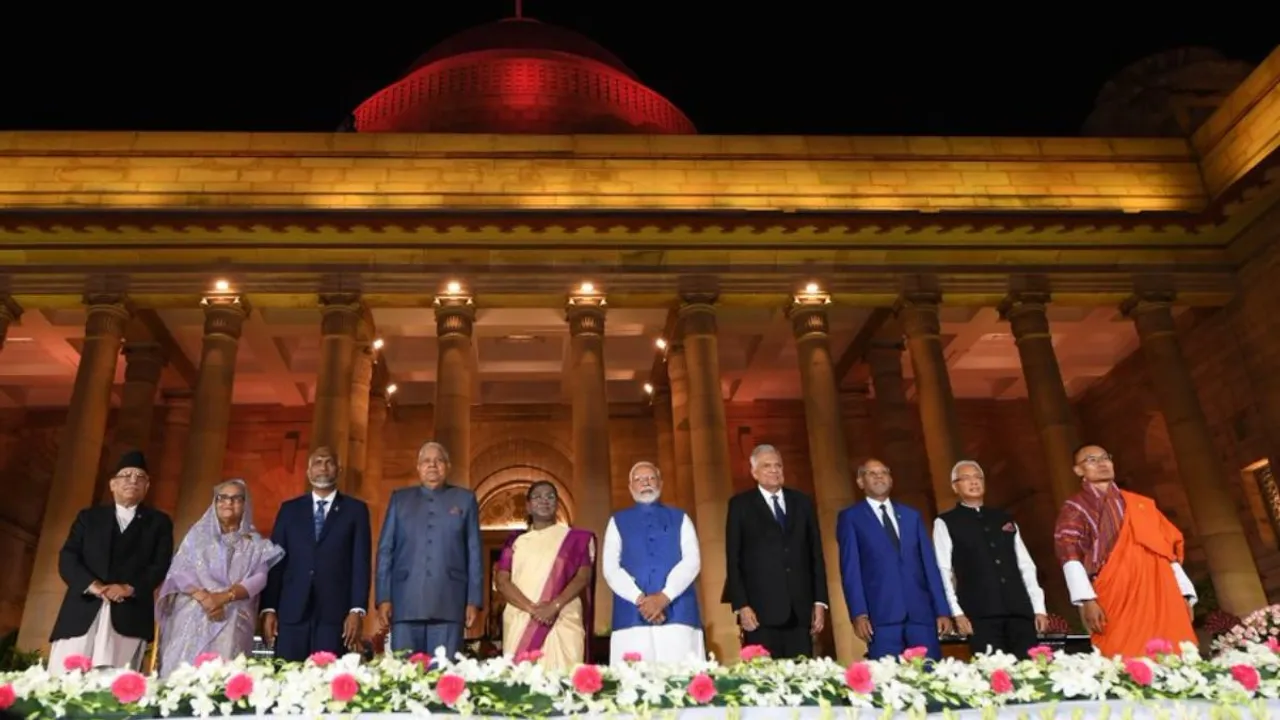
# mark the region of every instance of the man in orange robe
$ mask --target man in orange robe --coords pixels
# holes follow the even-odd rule
[[[1074,471],[1083,481],[1083,489],[1063,505],[1055,525],[1055,551],[1063,569],[1072,602],[1080,608],[1081,617],[1095,647],[1105,656],[1146,656],[1149,641],[1162,638],[1175,646],[1182,641],[1197,642],[1192,625],[1192,609],[1197,597],[1193,586],[1181,566],[1184,555],[1183,536],[1150,498],[1117,488],[1112,457],[1098,445],[1085,445],[1074,454]]]

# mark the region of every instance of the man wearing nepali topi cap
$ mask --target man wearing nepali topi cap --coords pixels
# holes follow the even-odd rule
[[[154,592],[167,574],[173,550],[173,527],[169,515],[141,504],[150,485],[144,454],[136,450],[124,453],[109,484],[114,503],[84,509],[78,514],[59,556],[59,574],[68,587],[51,635],[50,672],[63,674],[67,658],[74,655],[89,657],[93,667],[141,668],[145,642],[154,635]]]

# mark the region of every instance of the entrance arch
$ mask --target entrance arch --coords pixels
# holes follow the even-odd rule
[[[487,447],[472,459],[471,468],[472,483],[479,507],[482,530],[498,530],[523,528],[525,524],[525,497],[529,488],[534,482],[546,481],[555,486],[559,500],[558,518],[564,523],[572,523],[576,508],[572,494],[566,482],[572,475],[572,463],[562,451],[550,444],[534,440],[514,439],[499,442]]]

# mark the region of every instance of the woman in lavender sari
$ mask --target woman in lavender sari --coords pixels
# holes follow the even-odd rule
[[[283,558],[284,550],[258,534],[252,524],[252,508],[244,480],[235,479],[216,485],[212,505],[184,538],[159,591],[156,614],[160,624],[160,675],[165,678],[176,668],[206,653],[215,653],[227,659],[250,653],[253,647],[259,595],[265,586],[269,569]]]
[[[497,563],[497,586],[507,603],[503,613],[503,651],[506,656],[521,659],[536,655],[540,664],[549,669],[567,670],[586,661],[589,635],[587,629],[592,620],[593,581],[596,547],[595,534],[556,523],[558,498],[555,486],[545,480],[532,484],[527,494],[529,525],[527,530],[513,534],[504,548]]]

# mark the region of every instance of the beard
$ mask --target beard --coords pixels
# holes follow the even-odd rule
[[[319,475],[309,479],[309,483],[313,488],[322,489],[328,489],[333,487],[336,483],[336,477],[329,475]]]
[[[646,490],[634,494],[633,499],[637,502],[643,504],[650,504],[656,502],[660,497],[660,492],[656,490]]]

